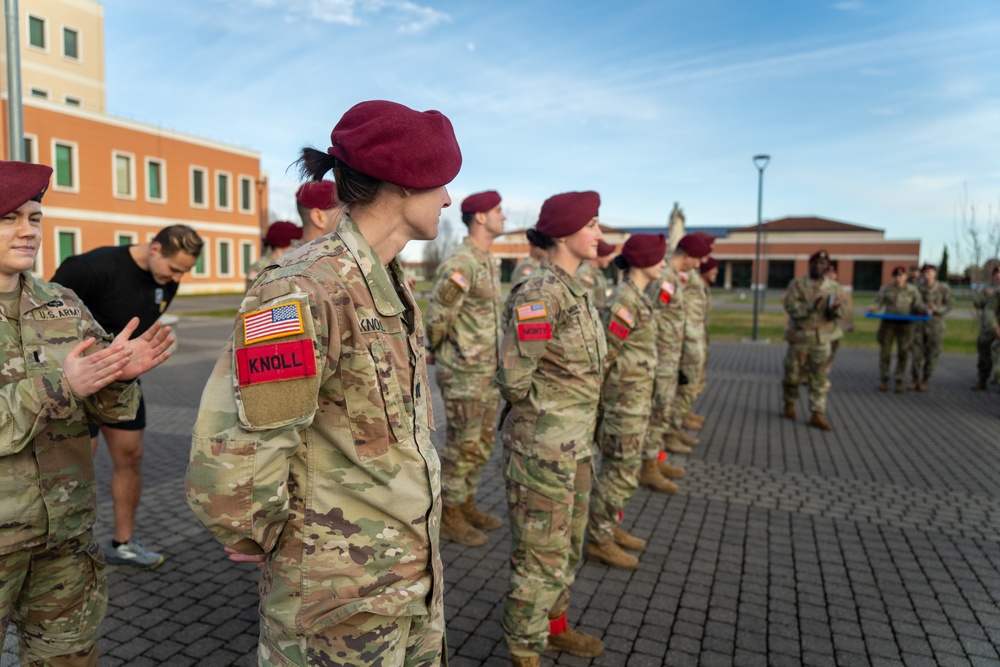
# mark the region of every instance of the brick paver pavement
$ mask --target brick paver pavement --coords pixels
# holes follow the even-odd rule
[[[697,407],[708,419],[678,495],[669,497],[640,490],[626,514],[626,527],[650,542],[637,571],[625,572],[585,562],[573,589],[570,622],[603,638],[607,652],[592,662],[569,656],[546,656],[542,665],[987,665],[1000,663],[1000,497],[995,490],[1000,474],[1000,398],[969,391],[975,364],[973,357],[943,356],[930,394],[876,393],[876,351],[842,349],[835,362],[829,416],[837,431],[828,434],[779,417],[783,345],[712,345],[708,390]],[[202,387],[230,327],[227,321],[185,317],[180,324],[181,344],[173,359],[144,382],[149,412],[144,468],[145,484],[136,533],[147,545],[168,555],[166,563],[155,573],[109,568],[111,605],[100,634],[101,665],[255,665],[257,615],[256,568],[231,564],[189,512],[182,496],[189,437]],[[509,664],[499,625],[507,575],[508,532],[492,532],[488,546],[474,549],[444,545],[448,631],[452,667]],[[506,514],[497,450],[485,473],[479,503],[493,513]],[[99,537],[109,537],[108,458],[103,448],[97,462],[101,488]],[[436,420],[443,426],[443,410],[436,395]],[[807,409],[804,387],[800,413]]]

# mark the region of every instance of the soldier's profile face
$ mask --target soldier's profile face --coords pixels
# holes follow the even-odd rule
[[[41,240],[41,224],[42,218],[41,205],[35,201],[29,201],[5,215],[0,222],[0,275],[10,277],[32,269]]]
[[[602,233],[600,229],[598,217],[594,217],[583,227],[566,238],[566,247],[572,252],[574,256],[580,259],[592,259],[596,258],[598,241],[602,238]]]
[[[422,190],[409,190],[403,204],[403,219],[407,228],[406,233],[408,240],[434,240],[438,234],[438,227],[442,210],[450,206],[452,201],[445,185],[440,187]]]

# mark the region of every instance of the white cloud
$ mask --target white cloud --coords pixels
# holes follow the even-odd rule
[[[368,20],[384,18],[396,24],[396,30],[401,33],[412,34],[421,33],[438,24],[452,21],[451,16],[441,11],[406,0],[230,0],[231,4],[248,5],[263,8],[279,8],[286,13],[286,20],[301,17],[326,23],[358,26],[366,24]]]

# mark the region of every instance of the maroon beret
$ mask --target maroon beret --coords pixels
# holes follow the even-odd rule
[[[705,262],[702,263],[700,267],[700,273],[704,274],[719,266],[721,262],[716,258],[712,257],[708,257]]]
[[[0,161],[0,216],[5,215],[17,209],[27,202],[43,194],[47,188],[52,171],[51,166],[13,161]]]
[[[710,244],[713,244],[717,237],[716,237],[709,233],[705,231],[697,231],[692,233],[703,239]]]
[[[333,181],[325,180],[311,181],[302,184],[296,192],[296,200],[298,204],[306,208],[313,209],[329,210],[337,207],[338,202],[336,195],[336,185]]]
[[[926,263],[920,268],[921,272],[924,272],[931,269],[937,271],[937,269],[936,265],[928,263]]]
[[[999,273],[1000,273],[1000,265],[993,267],[993,269],[991,275],[995,275]]]
[[[908,273],[905,266],[900,265],[893,268],[891,275],[894,277],[898,275],[904,275]]]
[[[808,260],[811,263],[819,260],[820,259],[830,260],[829,254],[826,250],[822,250],[822,249],[817,251],[810,256]]]
[[[600,204],[600,197],[598,193],[593,191],[569,192],[555,195],[549,198],[543,203],[535,230],[552,238],[560,238],[568,236],[580,230],[592,219],[598,216],[598,211]]]
[[[485,191],[470,195],[463,200],[461,204],[461,213],[477,213],[490,211],[501,203],[501,196],[495,191]]]
[[[602,239],[598,241],[597,253],[597,257],[606,257],[611,255],[616,251],[616,246],[612,244],[608,243]]]
[[[630,266],[637,268],[646,268],[658,264],[665,256],[667,245],[666,237],[662,234],[655,234],[640,233],[631,235],[625,242],[622,247],[621,253]]]
[[[700,233],[692,233],[684,236],[679,242],[677,247],[693,258],[700,258],[708,256],[712,250],[712,244],[708,241]]]
[[[435,110],[419,112],[400,104],[388,101],[378,100],[358,103],[346,112],[331,132],[331,145],[326,152],[354,169],[373,178],[407,188],[426,189],[440,187],[452,181],[459,172],[462,162],[461,152],[451,123],[447,117]]]
[[[287,221],[277,221],[270,225],[265,236],[265,242],[269,245],[275,248],[281,248],[288,247],[292,241],[302,238],[302,228],[294,223]]]

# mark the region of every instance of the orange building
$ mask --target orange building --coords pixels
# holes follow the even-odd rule
[[[197,266],[182,282],[179,293],[242,292],[247,268],[259,255],[261,231],[266,222],[268,207],[266,176],[262,175],[258,152],[111,116],[105,113],[103,50],[103,5],[93,0],[22,0],[20,19],[25,159],[52,166],[55,172],[44,201],[43,240],[34,272],[46,279],[66,257],[101,246],[141,243],[150,240],[160,228],[174,224],[189,224],[206,240],[205,248]],[[3,155],[9,155],[6,67],[3,67]]]

